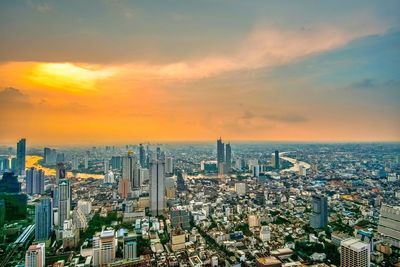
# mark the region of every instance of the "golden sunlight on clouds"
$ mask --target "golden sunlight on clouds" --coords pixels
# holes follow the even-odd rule
[[[99,69],[92,66],[81,66],[70,63],[40,63],[33,67],[30,77],[30,80],[40,85],[45,85],[43,86],[74,92],[79,92],[91,90],[96,90],[96,85],[97,81],[109,78],[115,73],[115,70],[111,68],[105,68]]]

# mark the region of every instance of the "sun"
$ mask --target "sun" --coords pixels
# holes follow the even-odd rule
[[[101,68],[97,66],[86,65],[82,66],[70,63],[40,63],[33,67],[30,77],[30,80],[43,86],[66,91],[75,92],[91,91],[96,90],[96,83],[100,80],[106,79],[112,76],[115,71],[111,68]]]

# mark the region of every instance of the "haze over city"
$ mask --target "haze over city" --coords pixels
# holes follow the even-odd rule
[[[397,1],[342,1],[322,4],[311,1],[294,2],[238,1],[199,2],[193,1],[183,4],[179,1],[146,2],[134,1],[77,1],[72,4],[68,1],[2,1],[0,12],[0,31],[2,38],[0,45],[0,117],[4,130],[0,134],[0,141],[11,144],[23,134],[33,144],[50,143],[56,145],[94,143],[120,143],[132,141],[210,141],[221,135],[233,140],[306,141],[400,141],[399,104],[399,21]]]

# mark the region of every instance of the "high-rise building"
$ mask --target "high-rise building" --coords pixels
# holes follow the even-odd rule
[[[1,163],[1,167],[0,171],[4,172],[9,170],[10,168],[10,162],[8,157],[6,157],[2,159],[0,163]]]
[[[140,144],[139,147],[139,161],[140,165],[142,168],[146,168],[147,167],[146,160],[146,155],[145,150],[143,144]]]
[[[137,257],[137,243],[135,237],[131,236],[127,236],[122,240],[124,241],[123,258],[126,259],[136,259]]]
[[[315,229],[320,228],[324,228],[328,223],[328,205],[327,198],[324,196],[319,196],[316,195],[312,196],[312,208],[313,212],[310,219],[310,225]]]
[[[73,210],[72,215],[72,224],[73,224],[75,228],[80,229],[86,229],[87,227],[87,219],[85,215],[81,209],[82,208],[77,207]]]
[[[232,156],[231,146],[229,142],[228,144],[226,144],[225,160],[226,162],[225,169],[226,167],[225,171],[226,173],[230,173],[231,172]]]
[[[120,170],[122,166],[122,157],[120,156],[112,156],[111,161],[111,168],[114,170]]]
[[[11,160],[11,169],[13,172],[18,174],[17,163],[17,159],[16,157],[12,157]]]
[[[26,157],[26,140],[24,137],[22,140],[21,138],[17,144],[17,161],[16,163],[17,173],[20,174],[25,171]]]
[[[56,163],[63,163],[65,160],[65,154],[63,153],[57,153],[56,156]]]
[[[84,168],[87,169],[89,168],[89,161],[90,151],[86,151],[84,158]]]
[[[58,187],[58,222],[61,227],[64,223],[64,221],[69,219],[70,212],[71,194],[70,181],[66,179],[62,179],[64,180],[60,180]]]
[[[275,150],[274,155],[274,159],[275,167],[274,165],[275,169],[279,170],[280,168],[280,162],[279,151],[277,150]]]
[[[53,149],[46,147],[44,149],[44,163],[47,165],[55,165],[57,162],[57,153],[56,149]]]
[[[115,231],[113,230],[103,230],[100,235],[101,236],[97,236],[93,237],[93,265],[94,267],[101,266],[107,266],[108,263],[112,262],[115,258],[117,244],[117,240],[115,237]]]
[[[141,183],[139,179],[138,170],[137,158],[134,156],[132,152],[128,152],[128,155],[122,158],[122,179],[127,179],[129,180],[132,187],[132,188],[136,188],[140,187]]]
[[[184,230],[189,230],[191,229],[190,222],[190,212],[186,209],[182,207],[172,207],[170,213],[171,219],[171,223],[172,227],[176,228],[180,228]]]
[[[44,180],[45,176],[43,170],[36,169],[33,167],[29,169],[28,169],[26,173],[26,193],[29,195],[40,194],[44,194]]]
[[[380,214],[378,228],[378,233],[382,236],[385,241],[390,243],[394,247],[400,248],[400,206],[392,206],[383,204],[380,210]]]
[[[74,171],[78,170],[79,166],[79,159],[77,155],[73,155],[72,157],[71,164],[71,169]]]
[[[171,157],[166,157],[165,160],[165,172],[168,174],[172,174],[173,172],[173,167],[174,169],[173,162],[173,158]]]
[[[44,267],[45,265],[45,243],[40,243],[38,244],[34,244],[30,246],[29,247],[25,254],[25,267]]]
[[[47,240],[50,236],[52,230],[53,224],[53,210],[52,199],[50,198],[41,198],[39,204],[38,202],[35,206],[35,240],[38,241],[43,241]]]
[[[80,208],[85,215],[86,216],[88,216],[91,212],[92,208],[92,204],[90,200],[84,200],[80,199],[82,200],[78,200],[78,205],[77,203],[78,208]]]
[[[109,159],[104,159],[103,165],[104,169],[104,174],[107,174],[109,170],[109,166],[110,164]]]
[[[345,267],[370,267],[370,244],[362,242],[358,239],[352,238],[342,241],[340,248],[341,253],[340,254],[341,262],[340,266]]]
[[[155,160],[150,163],[150,209],[153,215],[156,216],[161,215],[165,207],[165,190],[164,186],[165,172],[165,163],[161,161]]]
[[[239,182],[235,183],[235,192],[240,196],[244,196],[246,193],[246,183],[242,182]]]
[[[130,181],[127,179],[122,178],[122,179],[119,180],[118,185],[118,192],[120,196],[120,197],[125,199],[128,198],[128,197],[131,192],[131,188]]]
[[[217,140],[217,161],[218,165],[225,162],[225,153],[224,149],[225,147],[224,143],[223,143],[221,138]]]
[[[56,173],[56,184],[58,184],[61,179],[65,179],[66,177],[66,170],[64,164],[65,163],[59,163],[57,164]]]

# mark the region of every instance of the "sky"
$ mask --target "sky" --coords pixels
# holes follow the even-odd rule
[[[32,145],[113,144],[149,141],[210,141],[222,136],[226,140],[330,142],[400,141],[400,1],[249,1],[231,0],[223,1],[173,0],[153,1],[91,0],[84,1],[6,0],[0,2],[0,118],[1,123],[0,144],[12,144],[24,136]]]

